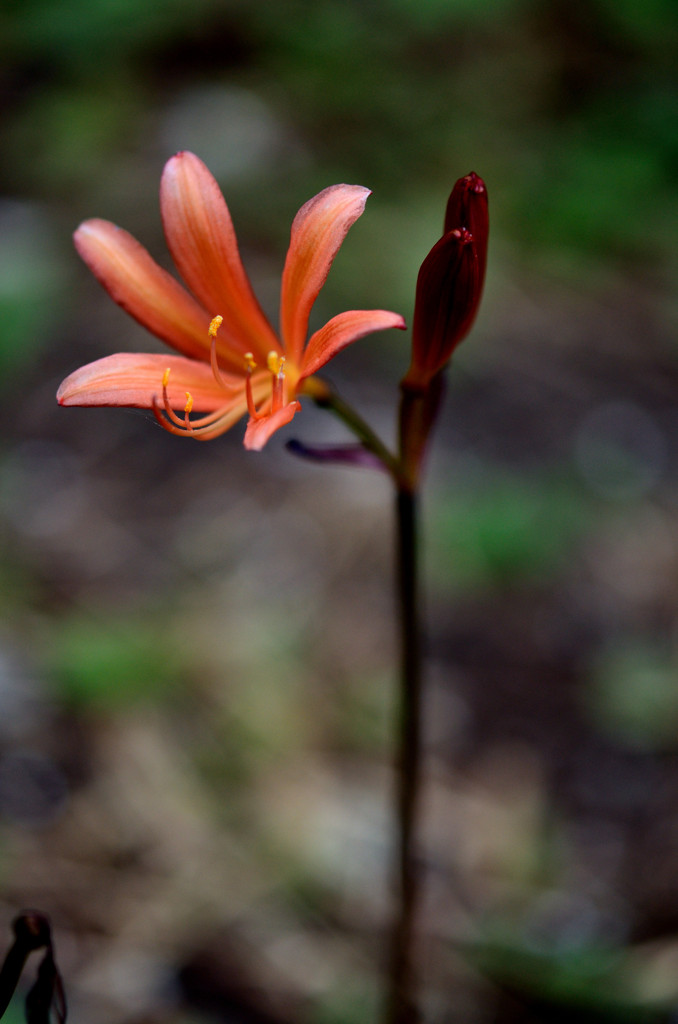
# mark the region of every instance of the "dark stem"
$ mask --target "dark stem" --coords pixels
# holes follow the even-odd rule
[[[304,392],[321,407],[333,412],[357,437],[366,450],[374,454],[391,475],[396,489],[396,538],[400,647],[400,687],[397,708],[397,726],[395,775],[396,829],[396,857],[394,867],[394,880],[396,888],[396,908],[390,935],[383,1024],[419,1024],[422,1018],[418,1003],[418,982],[415,950],[420,887],[420,874],[416,847],[417,823],[422,771],[422,650],[419,611],[417,490],[426,443],[437,413],[441,392],[440,380],[425,391],[403,390],[400,413],[400,443],[398,456],[393,455],[369,426],[325,381],[313,376],[304,382]]]
[[[421,633],[418,608],[417,496],[413,490],[402,487],[397,492],[396,510],[397,532],[397,580],[400,620],[400,694],[397,716],[396,791],[397,825],[396,881],[397,889],[397,908],[392,930],[388,968],[384,1024],[413,1024],[421,1020],[416,997],[417,981],[415,965],[416,924],[420,883],[416,844],[416,828],[421,784],[422,719]]]

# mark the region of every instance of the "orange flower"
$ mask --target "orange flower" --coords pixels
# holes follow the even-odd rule
[[[165,235],[172,257],[191,294],[166,272],[130,234],[100,219],[85,221],[73,235],[78,252],[111,297],[147,329],[182,354],[176,355],[117,353],[75,370],[62,384],[56,396],[62,406],[122,406],[150,409],[168,432],[201,440],[216,438],[249,411],[244,447],[259,451],[277,429],[288,423],[299,409],[305,382],[348,344],[376,330],[405,326],[402,316],[383,310],[350,310],[334,317],[307,340],[309,314],[345,235],[363,211],[370,190],[346,184],[330,186],[301,207],[292,224],[290,244],[282,276],[279,336],[272,328],[257,301],[241,261],[230,215],[217,183],[203,163],[193,153],[181,152],[168,160],[161,179],[160,202]],[[192,411],[206,414],[191,420]]]

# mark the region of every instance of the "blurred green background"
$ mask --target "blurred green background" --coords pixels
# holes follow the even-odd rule
[[[241,450],[242,426],[207,446],[171,438],[142,412],[58,409],[53,396],[62,377],[81,364],[113,351],[161,348],[109,301],[74,253],[70,233],[87,216],[105,216],[130,230],[167,266],[156,193],[164,161],[181,148],[203,157],[225,191],[254,287],[275,323],[280,274],[293,214],[313,193],[338,180],[368,185],[374,193],[339,254],[313,316],[318,324],[344,308],[383,307],[411,316],[417,268],[440,232],[445,203],[454,179],[474,169],[489,185],[492,231],[485,301],[472,336],[457,353],[430,468],[425,506],[428,638],[427,793],[423,829],[428,898],[422,922],[427,1021],[434,1023],[669,1019],[678,998],[678,351],[675,345],[678,213],[678,7],[673,0],[29,0],[5,0],[0,11],[0,351],[3,432],[0,444],[0,925],[26,905],[51,913],[74,1020],[337,1024],[374,1020],[388,902],[390,755],[395,660],[388,485],[363,471],[309,466],[284,452],[285,439],[344,440],[341,427],[310,407],[258,457]],[[393,436],[397,383],[408,365],[407,338],[393,331],[361,341],[334,361],[328,375],[388,440]]]

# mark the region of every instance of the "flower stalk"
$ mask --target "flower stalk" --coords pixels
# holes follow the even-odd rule
[[[425,455],[444,392],[445,371],[455,349],[470,330],[480,302],[485,274],[488,232],[487,195],[483,180],[473,173],[457,181],[448,200],[442,237],[425,259],[419,273],[416,292],[411,366],[401,384],[398,473],[396,479],[396,571],[400,633],[400,691],[397,711],[396,786],[395,798],[397,829],[396,871],[397,899],[389,955],[383,1024],[417,1024],[422,1019],[416,953],[418,920],[422,882],[417,842],[423,771],[423,653],[420,599],[418,504]]]
[[[421,1019],[417,1004],[417,987],[415,946],[421,881],[416,846],[418,812],[420,803],[422,768],[422,653],[419,592],[418,539],[418,495],[409,486],[399,486],[396,492],[396,571],[400,634],[400,685],[399,702],[396,712],[396,777],[395,788],[397,849],[395,853],[397,896],[395,917],[392,926],[387,973],[385,1024],[414,1024]]]
[[[312,397],[317,405],[334,413],[355,434],[364,452],[376,457],[390,475],[395,486],[396,574],[400,644],[399,691],[396,712],[395,794],[396,844],[393,876],[396,889],[396,905],[390,933],[382,1024],[418,1024],[422,1020],[417,963],[417,935],[422,881],[417,841],[423,772],[423,704],[424,692],[419,560],[419,496],[426,453],[444,393],[445,372],[454,351],[469,332],[479,307],[485,275],[488,233],[487,193],[483,180],[472,173],[457,181],[447,203],[443,237],[435,244],[421,266],[417,282],[411,364],[401,384],[398,454],[394,457],[368,424],[326,383],[313,376],[305,382],[303,393]],[[291,449],[309,458],[358,463],[354,450],[311,450],[299,445]]]

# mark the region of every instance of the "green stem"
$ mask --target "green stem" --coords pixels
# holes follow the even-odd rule
[[[309,395],[319,407],[327,409],[335,414],[351,431],[368,451],[372,452],[382,463],[397,483],[401,477],[400,462],[389,450],[370,426],[327,382],[316,377],[311,377],[304,382],[303,393]]]

